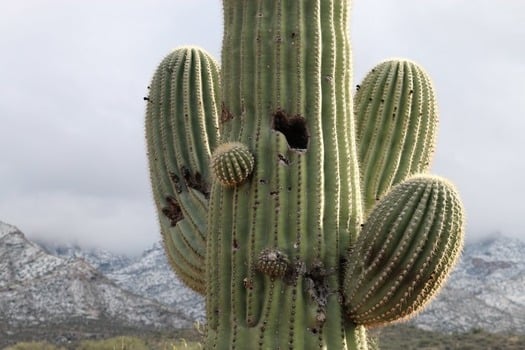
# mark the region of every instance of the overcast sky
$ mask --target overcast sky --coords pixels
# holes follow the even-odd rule
[[[119,252],[138,253],[160,238],[150,189],[143,131],[146,88],[157,64],[174,47],[190,44],[202,46],[219,59],[222,33],[221,3],[217,0],[0,0],[0,220],[16,225],[31,238],[107,248]],[[356,85],[379,60],[394,56],[411,58],[425,67],[434,80],[440,108],[440,131],[432,172],[446,177],[456,183],[466,206],[470,239],[498,231],[525,239],[525,156],[525,0],[490,1],[486,0],[354,0],[352,28]]]

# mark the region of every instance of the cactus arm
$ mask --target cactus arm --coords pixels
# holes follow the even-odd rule
[[[435,176],[419,175],[398,184],[381,200],[371,213],[350,257],[350,263],[346,270],[344,285],[346,306],[349,317],[355,323],[370,326],[380,325],[406,318],[421,310],[440,288],[459,257],[463,241],[464,220],[462,206],[455,188],[447,181]]]
[[[159,220],[165,248],[171,264],[178,275],[188,286],[202,294],[205,290],[205,264],[208,200],[211,183],[208,161],[211,151],[216,146],[218,137],[219,67],[205,52],[195,48],[186,47],[174,50],[162,60],[151,82],[146,113],[146,137],[153,195],[159,214]]]
[[[201,265],[195,265],[203,259],[203,255],[192,250],[201,245],[186,241],[192,237],[195,237],[194,230],[188,225],[186,220],[180,220],[174,228],[164,231],[163,237],[164,241],[164,246],[170,261],[172,267],[180,278],[188,287],[201,294],[205,294],[205,272]]]
[[[438,119],[435,95],[431,80],[423,68],[411,61],[400,59],[392,59],[383,62],[374,67],[366,76],[355,94],[355,113],[359,160],[360,161],[364,194],[365,211],[369,212],[376,202],[393,186],[414,174],[426,172],[429,168],[434,149]]]

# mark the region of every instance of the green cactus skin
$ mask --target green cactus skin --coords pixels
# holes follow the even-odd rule
[[[437,292],[458,259],[463,242],[464,219],[461,202],[455,188],[447,181],[435,176],[418,175],[396,186],[379,202],[370,215],[350,256],[349,263],[345,273],[344,287],[347,312],[354,323],[370,326],[376,326],[403,319],[422,309]]]
[[[190,287],[201,294],[205,292],[205,265],[208,200],[211,183],[209,165],[211,150],[216,147],[218,140],[219,95],[220,89],[218,64],[207,54],[198,48],[184,47],[175,50],[163,59],[153,77],[147,99],[146,124],[146,135],[151,182],[165,248],[171,264],[179,277]]]
[[[411,61],[403,59],[390,59],[379,64],[370,71],[358,87],[355,97],[355,106],[356,134],[361,173],[365,212],[369,212],[376,202],[394,185],[414,174],[426,172],[429,168],[434,149],[438,120],[436,100],[431,80],[422,67]]]
[[[347,32],[350,1],[341,0],[257,0],[247,1],[223,0],[224,16],[221,81],[222,94],[220,116],[217,112],[218,71],[209,57],[194,49],[182,50],[162,62],[153,80],[147,111],[147,138],[153,188],[168,256],[184,282],[207,297],[206,349],[368,349],[366,327],[396,321],[418,310],[435,295],[460,253],[463,234],[463,211],[454,188],[442,179],[416,173],[426,171],[434,145],[436,117],[432,88],[423,72],[409,61],[389,63],[365,79],[358,94],[355,114],[351,92],[352,80],[350,45]],[[241,160],[249,152],[253,157],[253,169],[237,171],[236,166],[218,167],[219,157],[210,160],[210,149],[220,153],[242,143]],[[399,115],[382,123],[395,108]],[[228,169],[226,173],[220,170],[210,179],[210,169]],[[367,186],[361,195],[361,181]],[[365,223],[364,210],[370,215]]]

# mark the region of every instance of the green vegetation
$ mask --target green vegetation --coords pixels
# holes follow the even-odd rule
[[[127,350],[145,350],[149,349],[148,344],[144,340],[137,338],[129,336],[122,336],[103,340],[92,340],[84,341],[79,344],[77,348],[79,350],[114,350],[118,349]]]
[[[396,325],[391,327],[372,330],[368,334],[373,338],[369,342],[369,348],[374,349],[372,342],[377,342],[381,350],[518,350],[525,349],[525,335],[507,334],[501,333],[493,334],[479,329],[475,329],[467,333],[445,334],[437,332],[426,331],[405,325]],[[77,342],[67,346],[56,346],[46,342],[32,342],[20,343],[3,350],[85,350],[91,349],[98,350],[198,350],[203,349],[201,342],[194,338],[190,340],[178,339],[157,335],[145,337],[128,336],[116,337],[103,340],[91,340]]]
[[[374,330],[369,333],[379,339],[378,343],[381,350],[487,350],[520,350],[525,349],[525,335],[521,335],[500,333],[491,333],[478,329],[474,329],[467,333],[463,333],[445,334],[437,332],[425,331],[411,326],[403,325],[398,325],[391,327],[383,328],[379,330]]]
[[[65,350],[67,349],[63,347],[59,347],[44,341],[41,341],[37,342],[22,342],[12,346],[3,349],[6,350]]]
[[[201,343],[193,341],[187,341],[183,339],[156,338],[141,338],[133,336],[120,336],[102,340],[86,340],[71,344],[67,346],[56,346],[47,342],[24,342],[7,348],[4,350],[92,350],[199,350],[203,349]]]

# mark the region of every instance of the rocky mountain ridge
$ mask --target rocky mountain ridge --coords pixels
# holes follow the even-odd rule
[[[460,262],[453,272],[443,290],[433,302],[419,315],[412,321],[420,328],[450,332],[460,332],[481,329],[491,332],[513,332],[525,334],[525,242],[518,239],[497,234],[482,241],[467,245]]]
[[[20,333],[28,329],[46,328],[52,330],[55,326],[64,329],[70,327],[77,329],[90,323],[115,329],[162,330],[191,327],[192,321],[172,307],[121,288],[114,282],[81,258],[65,258],[50,254],[38,245],[28,240],[20,230],[13,226],[0,222],[0,347]]]
[[[425,310],[410,321],[413,325],[428,330],[450,332],[465,332],[474,329],[483,329],[490,332],[516,332],[525,334],[525,242],[515,238],[510,238],[503,235],[494,235],[483,240],[466,245],[462,257],[442,291]],[[106,275],[123,287],[140,294],[178,308],[190,318],[204,320],[204,300],[183,285],[176,277],[167,263],[161,243],[157,243],[138,257],[131,259],[128,266],[111,269]],[[100,266],[106,259],[96,260],[94,252],[86,252],[78,248],[68,251],[78,256],[85,256],[95,266]],[[99,256],[107,256],[112,254],[99,250]]]
[[[459,332],[482,329],[492,332],[515,332],[525,334],[525,242],[499,235],[467,245],[461,260],[440,295],[422,312],[410,322],[416,326],[428,330],[450,332]],[[185,319],[204,321],[204,300],[186,287],[178,280],[168,264],[161,244],[157,243],[138,256],[132,257],[115,254],[104,250],[88,249],[72,246],[46,246],[46,254],[59,260],[48,258],[32,264],[30,258],[25,266],[10,266],[0,263],[0,276],[4,274],[12,280],[16,276],[30,284],[39,279],[40,271],[48,271],[58,264],[69,262],[72,266],[85,264],[97,269],[87,279],[101,279],[121,290],[162,306],[177,313],[182,313]],[[0,311],[3,307],[5,286],[0,285]],[[4,261],[2,248],[4,240],[0,225],[0,259]],[[139,305],[135,310],[131,305],[127,312],[136,315],[142,311]],[[77,315],[86,320],[90,314],[89,308],[84,308],[84,312]],[[113,297],[108,302],[115,302]],[[36,294],[33,300],[38,300]],[[89,289],[86,285],[83,290]]]
[[[132,257],[116,254],[100,249],[83,249],[79,246],[69,245],[55,246],[45,245],[46,249],[53,254],[66,258],[77,257],[85,260],[122,288],[175,308],[189,318],[196,321],[204,321],[205,315],[204,298],[185,286],[177,277],[169,265],[160,241],[138,256]]]

